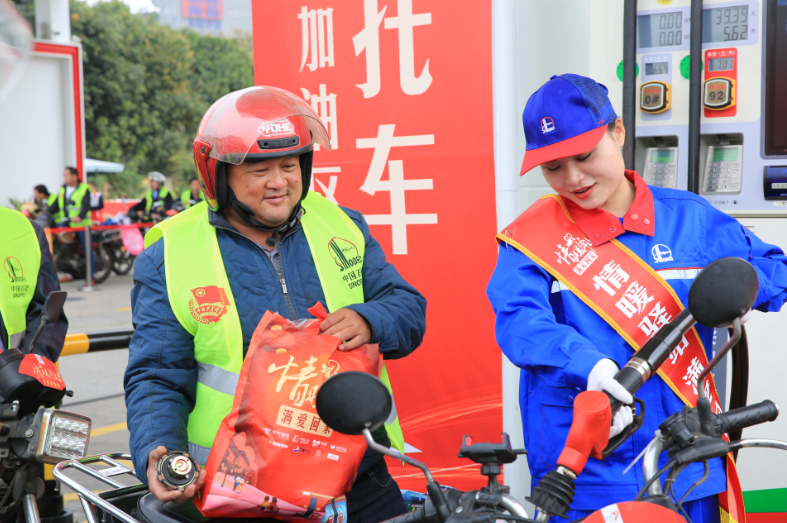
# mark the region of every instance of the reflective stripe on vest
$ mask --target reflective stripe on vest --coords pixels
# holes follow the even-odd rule
[[[90,193],[90,186],[85,183],[80,183],[73,192],[69,200],[68,211],[67,216],[65,213],[65,186],[60,188],[57,198],[59,209],[58,213],[56,213],[55,221],[61,221],[66,217],[70,218],[78,217],[82,209],[82,201],[86,192]],[[70,227],[84,227],[84,224],[76,223],[71,223]],[[86,219],[89,217],[86,214]]]
[[[210,225],[207,203],[202,202],[157,225],[145,237],[146,248],[163,236],[166,283],[170,304],[179,322],[194,337],[198,374],[195,406],[189,416],[188,430],[189,448],[199,463],[204,464],[208,459],[204,449],[210,448],[223,418],[230,412],[243,360],[243,341],[240,321],[216,237],[216,229]],[[360,230],[340,208],[317,193],[310,193],[303,203],[305,213],[302,223],[318,272],[328,307],[332,311],[350,304],[363,302],[363,288],[360,277],[365,243]],[[385,426],[393,446],[403,453],[404,438],[394,409]],[[387,370],[383,365],[381,378],[391,392]],[[348,275],[355,272],[355,279]],[[198,459],[203,454],[206,460]]]
[[[1,341],[4,347],[10,348],[11,335],[26,332],[26,314],[35,291],[41,260],[41,251],[36,233],[31,222],[22,213],[0,206],[0,258],[5,274],[0,280],[0,314],[7,333],[7,338]]]
[[[152,189],[147,191],[145,196],[146,204],[146,212],[149,212],[152,206],[153,202],[153,193]],[[169,193],[168,189],[165,187],[161,187],[158,192],[158,196],[157,200],[163,201]]]

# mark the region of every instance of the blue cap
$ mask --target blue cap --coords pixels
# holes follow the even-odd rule
[[[523,123],[527,144],[520,175],[539,165],[560,158],[576,155],[594,148],[600,141],[607,125],[616,120],[617,116],[608,98],[608,88],[589,78],[573,74],[562,74],[553,76],[529,98],[523,113]]]

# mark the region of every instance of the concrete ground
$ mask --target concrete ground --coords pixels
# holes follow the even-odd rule
[[[128,452],[129,446],[123,390],[123,376],[128,359],[128,349],[63,357],[60,361],[60,370],[68,388],[74,391],[74,396],[63,400],[62,409],[88,416],[92,419],[92,432],[88,450],[91,455],[113,452]],[[118,276],[113,274],[93,292],[81,292],[84,281],[63,283],[61,288],[69,293],[65,306],[65,312],[69,320],[69,333],[92,332],[131,328],[130,292],[133,285],[132,275]],[[74,512],[74,522],[79,523],[86,520],[76,495],[63,485],[66,508]],[[101,491],[110,488],[94,480],[83,482],[92,491]],[[138,482],[134,477],[128,476],[115,478],[126,484],[134,484]],[[71,475],[81,483],[88,478],[79,473]]]

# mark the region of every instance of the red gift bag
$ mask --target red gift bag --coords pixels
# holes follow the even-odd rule
[[[319,334],[319,324],[328,315],[320,302],[309,311],[318,319],[292,322],[270,311],[266,312],[255,331],[242,367],[232,410],[223,421],[217,434],[206,466],[207,480],[194,502],[205,517],[267,517],[288,521],[317,520],[328,523],[339,523],[347,520],[345,493],[350,490],[367,446],[362,436],[347,436],[333,431],[320,419],[315,407],[316,394],[323,382],[336,373],[350,370],[367,372],[379,377],[383,360],[377,345],[365,345],[350,351],[338,351],[341,339]]]

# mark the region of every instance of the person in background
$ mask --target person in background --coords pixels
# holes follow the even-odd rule
[[[41,184],[34,187],[33,192],[35,203],[39,207],[40,211],[45,211],[54,203],[57,198],[57,194],[50,194],[46,186]]]
[[[189,189],[185,191],[181,194],[181,201],[185,208],[188,208],[199,203],[203,201],[202,194],[200,190],[200,184],[199,179],[195,177],[190,180]]]
[[[60,189],[53,202],[49,207],[49,212],[58,225],[64,227],[78,227],[83,226],[82,222],[87,216],[90,209],[90,186],[85,183],[81,182],[78,170],[73,167],[66,167],[64,171],[64,184]]]
[[[153,171],[147,174],[150,182],[150,188],[141,200],[128,211],[132,215],[136,214],[139,218],[149,214],[152,218],[158,219],[162,218],[163,213],[171,209],[173,202],[173,198],[170,192],[164,185],[166,178],[161,172]],[[161,201],[163,206],[161,214],[155,212],[151,215],[151,210],[156,201]]]
[[[91,194],[90,205],[92,220],[99,223],[103,223],[103,213],[104,203],[102,194],[97,190],[95,183],[91,182],[87,182],[91,190]]]
[[[49,206],[49,213],[58,226],[63,227],[84,228],[84,222],[90,210],[91,192],[89,184],[81,182],[78,170],[73,167],[66,167],[64,171],[64,184],[60,189],[53,204]],[[96,271],[95,254],[91,248],[91,275]],[[85,231],[77,231],[76,233],[82,246],[85,246]]]

